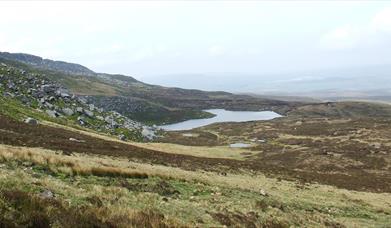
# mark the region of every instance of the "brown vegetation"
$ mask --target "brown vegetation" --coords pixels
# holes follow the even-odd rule
[[[66,157],[59,155],[48,154],[42,153],[35,153],[29,150],[25,150],[22,148],[14,149],[16,148],[9,148],[6,150],[0,150],[0,161],[22,161],[32,162],[32,165],[43,165],[54,171],[61,171],[73,175],[87,175],[104,176],[113,177],[136,178],[148,178],[148,174],[132,170],[126,169],[122,169],[117,167],[99,166],[92,166],[85,162],[83,163],[70,157]]]
[[[321,119],[304,120],[282,119],[266,122],[258,122],[223,124],[213,125],[207,128],[219,133],[219,138],[229,142],[230,136],[224,136],[225,129],[246,129],[248,133],[234,139],[264,138],[270,141],[252,149],[261,152],[244,161],[229,159],[196,157],[187,155],[168,153],[117,142],[105,140],[83,134],[41,125],[32,126],[5,118],[0,116],[0,143],[19,146],[42,147],[67,153],[83,153],[125,157],[131,160],[177,167],[189,170],[201,169],[219,172],[235,172],[241,169],[256,171],[286,179],[293,179],[305,182],[315,182],[333,185],[344,188],[364,191],[391,192],[391,176],[388,169],[390,160],[388,151],[391,151],[388,138],[390,121],[382,119],[354,120],[348,120],[344,123]],[[311,141],[305,140],[298,144],[287,143],[285,135],[294,138],[305,136],[310,137]],[[314,140],[318,140],[326,135],[332,141],[323,143],[313,143]],[[70,137],[85,141],[81,143],[70,141]],[[346,137],[357,137],[357,141],[347,141]],[[370,143],[382,143],[378,149]],[[362,140],[366,140],[366,146],[358,145]],[[354,128],[354,133],[347,129]],[[366,136],[370,131],[371,137]],[[317,133],[312,133],[314,128]],[[315,127],[318,123],[321,127]],[[339,135],[334,135],[336,131]]]
[[[247,158],[246,164],[250,163],[262,172],[278,174],[286,178],[298,179],[307,182],[315,181],[321,183],[329,184],[344,188],[367,191],[391,191],[391,146],[390,141],[391,127],[391,121],[387,118],[334,119],[330,118],[303,118],[287,117],[269,121],[262,121],[239,123],[227,123],[213,124],[187,133],[212,132],[220,137],[213,142],[218,145],[227,145],[231,143],[241,142],[256,143],[257,145],[247,149],[255,153]],[[181,138],[176,136],[181,132],[167,134],[166,141],[178,142]],[[200,147],[210,144],[203,144],[204,140],[198,140],[194,138],[193,143],[198,142]],[[186,140],[181,142],[185,144]]]
[[[115,227],[157,227],[161,228],[168,227],[185,227],[175,221],[166,219],[164,215],[151,210],[143,211],[132,211],[125,209],[114,213],[105,207],[83,206],[84,207],[72,206],[67,206],[65,202],[52,198],[49,199],[40,197],[36,195],[18,190],[9,190],[0,192],[0,201],[4,201],[8,207],[0,208],[0,227],[38,227],[42,228],[55,226],[60,227],[79,228],[90,227],[100,227],[104,228]]]

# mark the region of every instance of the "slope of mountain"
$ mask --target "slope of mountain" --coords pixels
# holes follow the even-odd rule
[[[18,119],[30,118],[33,117],[40,121],[53,121],[65,125],[72,125],[97,131],[119,136],[121,139],[142,140],[143,136],[150,139],[153,134],[152,129],[136,121],[134,121],[118,113],[94,105],[82,97],[70,93],[68,89],[50,79],[46,75],[34,72],[27,71],[7,64],[0,60],[0,92],[2,95],[0,99],[1,104],[0,113]]]
[[[85,75],[94,75],[95,73],[91,70],[81,65],[77,64],[69,63],[61,61],[55,61],[47,59],[44,59],[38,56],[30,55],[31,54],[16,53],[0,52],[0,58],[4,58],[6,59],[13,60],[28,64],[38,68],[45,69],[57,70],[66,73]]]
[[[198,90],[183,89],[166,87],[147,84],[127,76],[96,73],[80,65],[49,60],[42,60],[42,58],[25,54],[0,53],[0,58],[12,65],[16,65],[20,68],[26,70],[31,70],[44,75],[70,90],[74,94],[83,96],[91,102],[105,108],[111,109],[120,113],[130,118],[140,121],[150,123],[165,123],[176,122],[188,119],[210,117],[212,114],[201,111],[204,109],[215,108],[221,108],[233,110],[272,110],[277,112],[283,114],[300,104],[297,102],[289,102],[252,97],[247,95],[237,95],[225,92],[209,92]]]

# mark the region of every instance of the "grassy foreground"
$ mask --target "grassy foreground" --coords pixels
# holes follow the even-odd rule
[[[172,167],[133,162],[123,158],[104,156],[94,156],[82,154],[67,156],[58,151],[43,149],[0,145],[0,226],[11,227],[15,226],[62,227],[183,227],[220,227],[224,225],[234,227],[390,227],[391,216],[390,193],[369,193],[344,190],[324,185],[302,183],[268,178],[260,174],[244,172],[222,174],[202,171],[188,171]],[[54,196],[44,195],[49,190]]]

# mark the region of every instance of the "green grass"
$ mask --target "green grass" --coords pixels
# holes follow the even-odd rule
[[[294,226],[301,227],[310,224],[319,224],[316,226],[325,226],[325,224],[339,224],[341,220],[352,221],[370,226],[387,226],[390,216],[375,209],[368,204],[346,198],[344,203],[338,200],[333,193],[329,193],[329,201],[319,202],[294,197],[293,193],[287,192],[287,196],[282,197],[278,195],[261,196],[258,192],[244,189],[204,183],[197,181],[188,181],[172,178],[154,176],[144,179],[88,175],[65,175],[59,170],[53,170],[41,165],[34,165],[18,161],[6,161],[0,169],[0,194],[12,192],[27,194],[31,197],[35,197],[48,188],[55,193],[56,200],[60,202],[67,202],[70,208],[88,208],[96,213],[99,206],[113,212],[120,208],[125,211],[129,209],[140,211],[152,210],[160,214],[164,214],[166,218],[176,218],[183,224],[191,226],[197,225],[206,227],[215,226],[220,226],[223,220],[218,219],[224,216],[232,218],[240,218],[240,222],[232,219],[232,224],[240,225],[244,223],[249,224],[264,225],[273,222],[283,227]],[[18,217],[17,211],[37,210],[29,208],[25,201],[16,203],[9,199],[0,197],[0,216]],[[49,213],[45,208],[40,208],[42,213]],[[258,217],[254,218],[248,214],[255,213]],[[96,214],[98,218],[105,215]]]
[[[44,120],[53,122],[64,125],[68,124],[68,120],[61,118],[52,118],[47,115],[43,112],[35,109],[24,106],[21,102],[15,99],[4,97],[0,97],[0,104],[1,102],[0,110],[0,114],[4,115],[17,120],[22,120],[28,117],[31,117],[40,120]]]

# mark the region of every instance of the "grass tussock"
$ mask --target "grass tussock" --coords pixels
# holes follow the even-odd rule
[[[114,177],[135,178],[139,178],[141,179],[148,178],[148,174],[124,168],[113,167],[103,166],[93,166],[88,163],[82,162],[74,158],[58,155],[52,154],[48,154],[36,152],[31,151],[24,148],[9,148],[0,150],[0,161],[15,161],[30,162],[34,165],[41,165],[47,167],[54,172],[60,172],[65,173],[71,175],[90,175],[101,176]]]
[[[25,192],[20,190],[4,190],[0,192],[0,226],[1,227],[39,227],[43,228],[50,227],[105,227],[170,227],[185,227],[174,220],[166,218],[165,216],[153,210],[139,211],[135,211],[127,209],[120,211],[113,211],[106,207],[86,206],[68,206],[67,203],[57,199],[45,199],[34,194]]]
[[[93,175],[98,176],[107,176],[116,177],[135,178],[140,178],[138,179],[148,178],[148,174],[144,173],[137,172],[131,171],[126,170],[114,167],[93,167],[90,169],[90,173]]]

